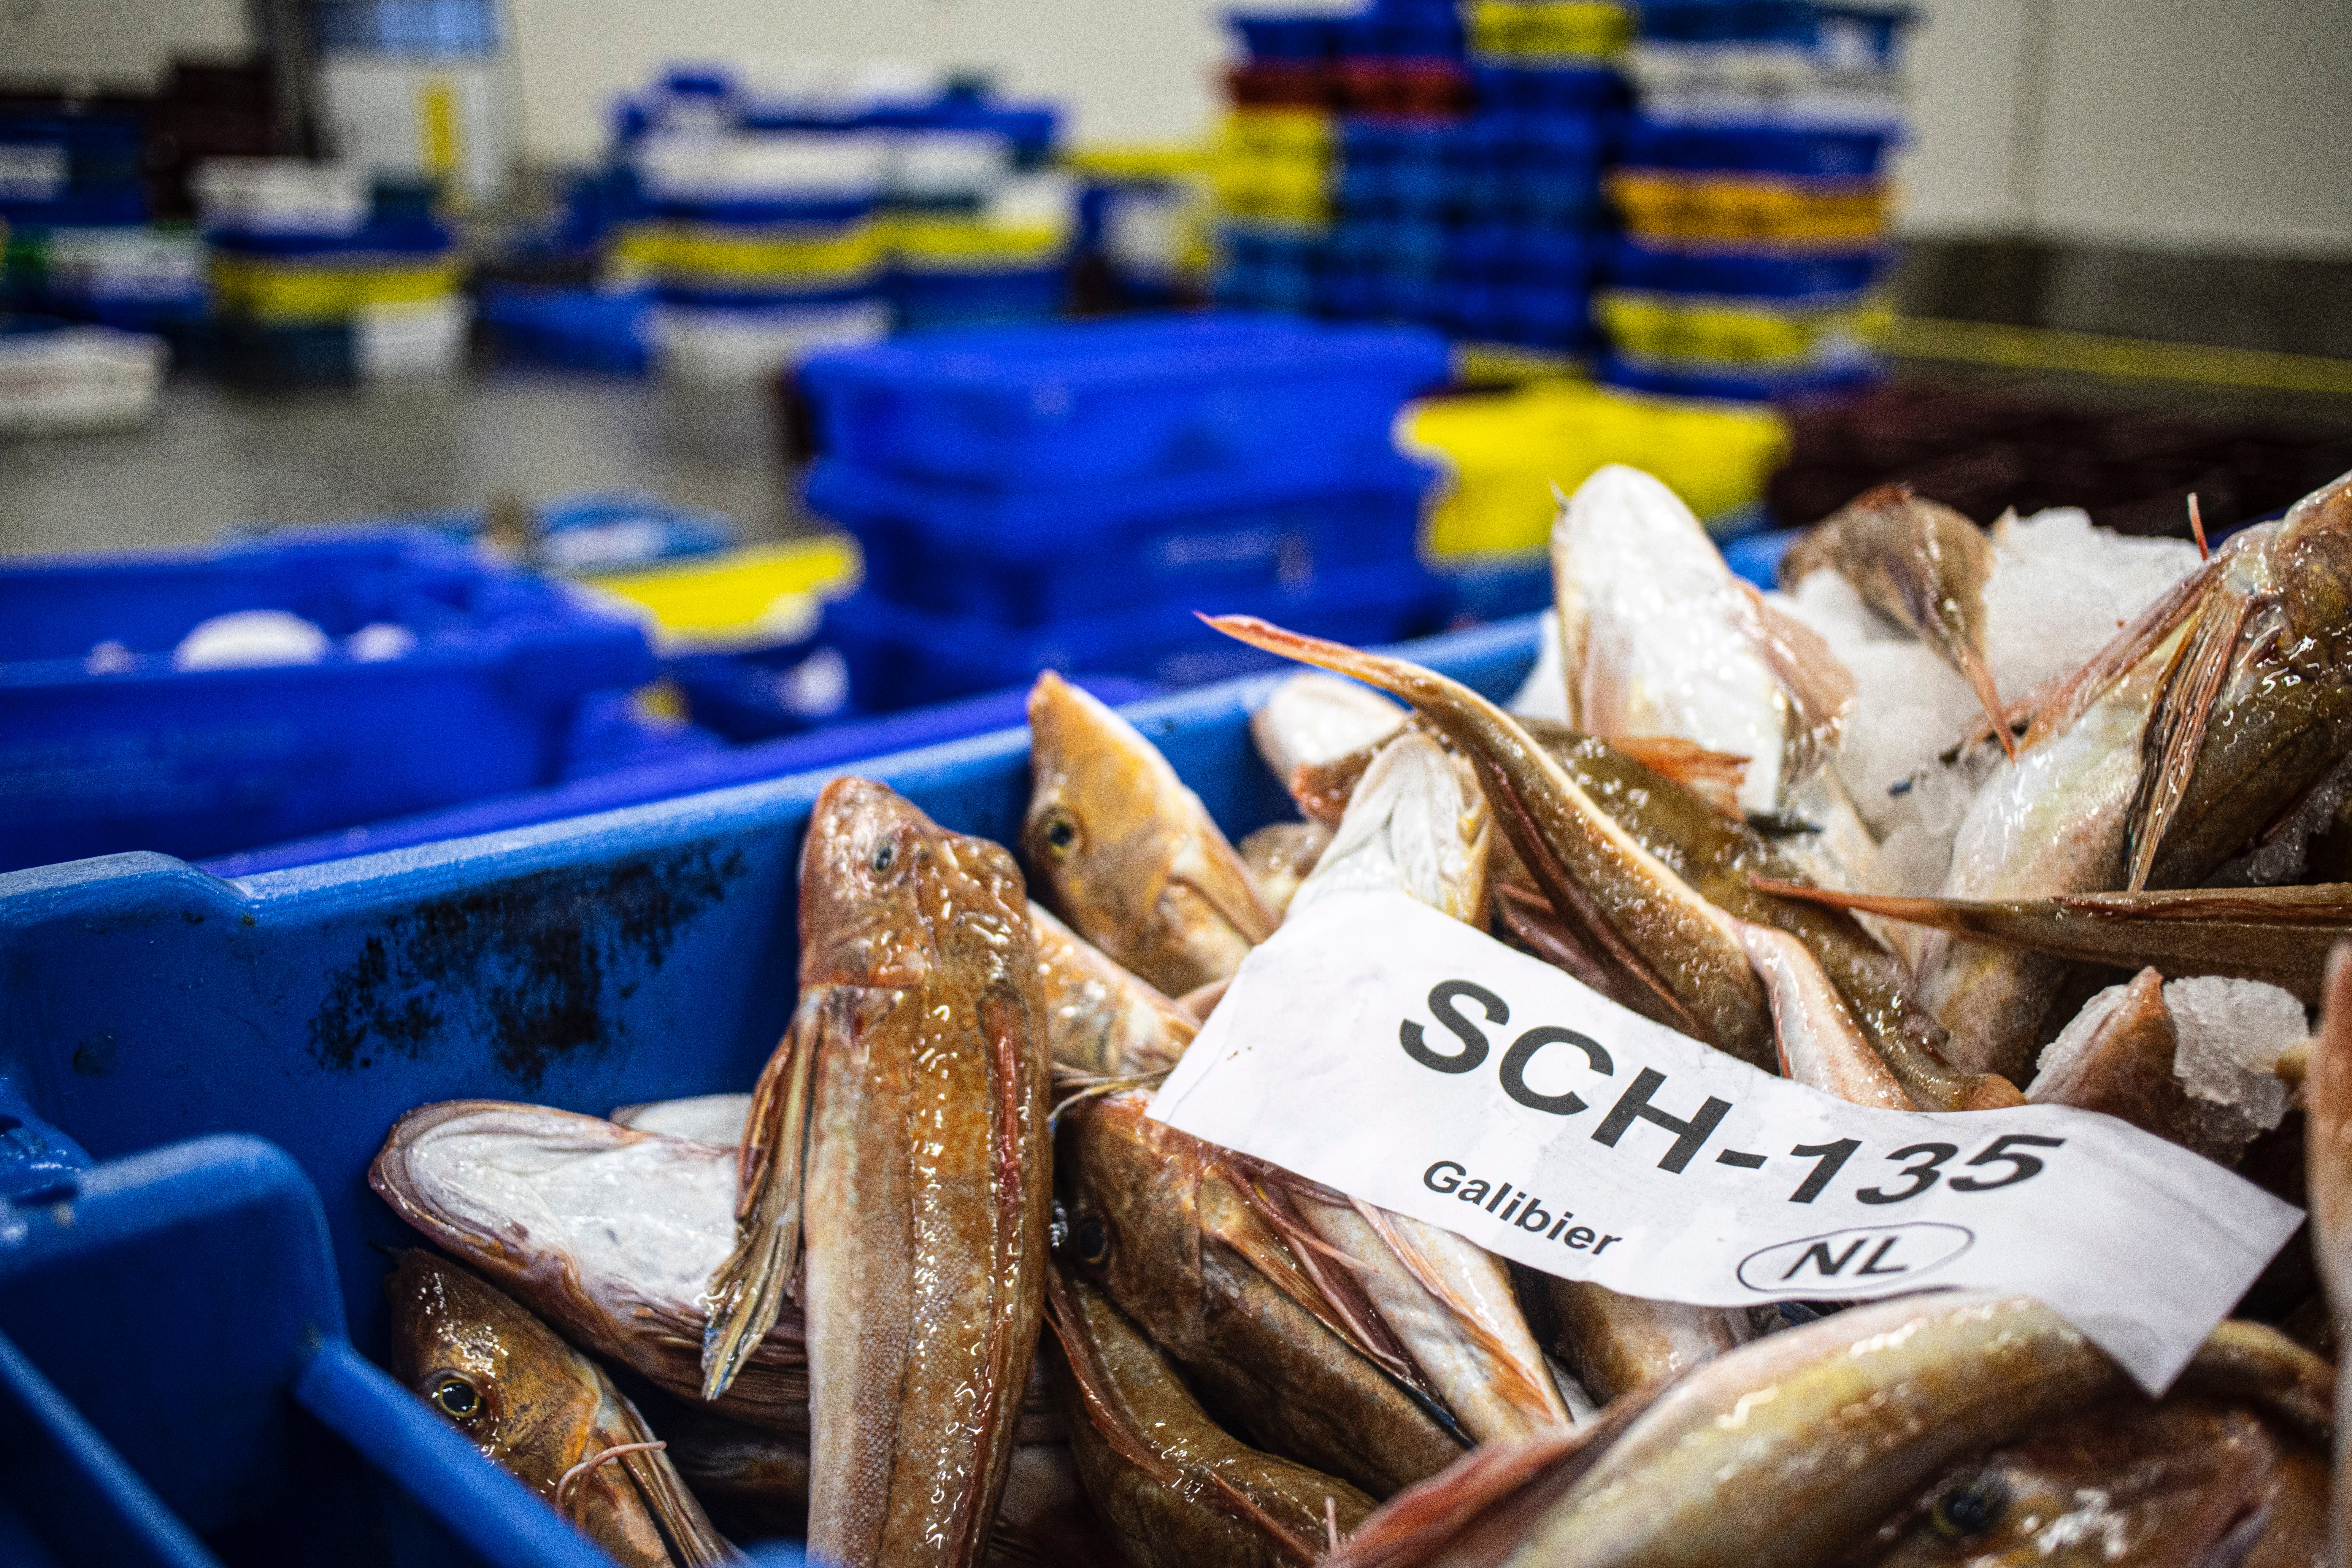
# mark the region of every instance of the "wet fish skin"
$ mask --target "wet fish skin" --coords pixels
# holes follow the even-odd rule
[[[2292,1436],[2275,1436],[2247,1410],[2192,1397],[2155,1403],[2127,1397],[2061,1415],[2053,1424],[1982,1456],[1971,1456],[1929,1484],[1864,1557],[1874,1568],[1978,1568],[2025,1561],[2055,1568],[2175,1568],[2183,1564],[2305,1565],[2326,1561],[2326,1468],[2320,1455]]]
[[[1798,937],[1776,928],[1744,921],[1738,923],[1740,936],[1772,999],[1781,1075],[1853,1103],[1901,1110],[1914,1109],[1911,1098],[1873,1048],[1842,996],[1834,989],[1816,959]]]
[[[1604,1405],[1635,1390],[1666,1384],[1699,1364],[1735,1349],[1749,1338],[1733,1314],[1724,1310],[1652,1300],[1622,1294],[1596,1284],[1551,1277],[1545,1281],[1550,1306],[1559,1326],[1559,1349],[1563,1362],[1593,1399]]]
[[[1071,1449],[1087,1489],[1133,1568],[1275,1568],[1312,1563],[1323,1553],[1328,1521],[1345,1533],[1373,1510],[1373,1500],[1343,1480],[1250,1447],[1214,1424],[1143,1333],[1104,1295],[1080,1279],[1058,1281],[1052,1317],[1060,1352],[1047,1358],[1071,1436]]]
[[[1208,623],[1247,644],[1363,679],[1406,700],[1469,761],[1510,845],[1566,923],[1644,984],[1662,1020],[1758,1066],[1769,1068],[1773,1047],[1768,1001],[1723,913],[1693,890],[1596,805],[1516,720],[1467,688],[1414,664],[1283,630],[1250,616],[1226,616]]]
[[[792,1434],[772,1431],[732,1421],[704,1407],[683,1406],[660,1426],[668,1456],[691,1490],[736,1539],[748,1542],[805,1536],[809,1504],[810,1446],[807,1431]]]
[[[2307,1183],[2312,1234],[2325,1292],[2339,1324],[2352,1319],[2352,945],[2338,944],[2327,963],[2325,1001],[2304,1084],[2309,1117],[2306,1137]],[[2352,1563],[2352,1377],[2339,1382],[2332,1532],[2334,1563]]]
[[[1171,997],[1231,975],[1251,947],[1268,937],[1277,923],[1232,847],[1202,805],[1153,746],[1125,720],[1089,694],[1049,672],[1040,677],[1030,695],[1033,791],[1020,842],[1024,858],[1050,890],[1049,901],[1077,933]]]
[[[1487,871],[1493,816],[1475,783],[1433,739],[1409,731],[1386,743],[1353,790],[1339,828],[1291,903],[1293,908],[1307,908],[1321,899],[1356,890],[1397,891],[1483,930],[1487,916]]]
[[[1407,710],[1360,685],[1319,672],[1298,672],[1277,684],[1250,718],[1250,731],[1258,753],[1276,780],[1287,784],[1299,769],[1315,767],[1363,749],[1376,749],[1407,721]]]
[[[597,1366],[572,1349],[515,1301],[457,1264],[414,1247],[403,1252],[383,1283],[391,1317],[389,1367],[394,1376],[459,1430],[483,1455],[515,1476],[626,1568],[696,1568],[733,1559],[664,1452],[628,1452],[582,1471],[580,1466],[612,1449],[655,1440],[640,1415]]]
[[[689,1400],[701,1396],[702,1288],[731,1247],[740,1163],[733,1150],[539,1106],[488,1100],[457,1100],[421,1106],[394,1123],[369,1170],[370,1185],[400,1217],[592,1352],[633,1369],[672,1395]],[[738,1376],[718,1402],[722,1413],[773,1429],[804,1430],[810,1384],[801,1313],[786,1305],[749,1348]],[[708,1106],[688,1112],[708,1125]]]
[[[1176,1003],[1084,941],[1033,900],[1027,906],[1045,1006],[1049,1051],[1057,1067],[1110,1078],[1161,1072],[1173,1066],[1192,1041],[1199,1026]]]
[[[1332,840],[1333,825],[1311,820],[1272,823],[1247,835],[1238,847],[1239,856],[1270,911],[1279,917],[1286,915],[1298,887],[1313,870]]]
[[[1781,585],[1792,589],[1814,570],[1828,569],[1846,578],[1872,607],[1914,632],[1969,682],[2005,751],[2015,748],[1987,658],[1984,590],[1994,567],[1995,552],[1991,541],[1972,521],[1947,505],[1917,497],[1906,484],[1886,484],[1865,492],[1809,530],[1782,558],[1778,572]]]
[[[2112,1115],[2150,1133],[2193,1149],[2225,1164],[2234,1164],[2244,1141],[2216,1148],[2194,1100],[2174,1076],[2179,1031],[2162,993],[2164,976],[2154,968],[2143,969],[2128,984],[2096,995],[2044,1055],[2044,1065],[2028,1089],[2029,1103],[2063,1105]],[[2089,1037],[2078,1043],[2077,1030]],[[2061,1047],[2074,1047],[2062,1057]]]
[[[1217,1416],[1245,1430],[1268,1451],[1346,1480],[1374,1498],[1442,1470],[1463,1452],[1461,1445],[1403,1387],[1252,1261],[1272,1251],[1279,1268],[1288,1249],[1260,1220],[1214,1148],[1148,1119],[1149,1095],[1128,1090],[1085,1101],[1064,1111],[1056,1150],[1075,1272],[1104,1291],[1175,1363]]]
[[[1045,1008],[1021,872],[1002,847],[943,830],[885,785],[846,776],[828,784],[816,803],[803,855],[801,997],[793,1029],[761,1076],[745,1142],[738,1249],[714,1279],[706,1380],[724,1373],[733,1344],[783,1292],[804,1238],[813,1433],[810,1552],[845,1567],[968,1564],[978,1557],[1006,1473],[1038,1328],[1050,1191]]]

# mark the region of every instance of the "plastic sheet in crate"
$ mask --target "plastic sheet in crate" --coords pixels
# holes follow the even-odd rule
[[[1172,686],[1194,685],[1270,666],[1270,659],[1202,626],[1194,612],[1210,605],[1189,599],[1025,628],[904,608],[868,591],[829,606],[825,632],[848,659],[854,700],[877,710],[920,705],[1024,682],[1046,668],[1090,674],[1122,674]],[[1428,631],[1441,623],[1449,605],[1444,585],[1413,561],[1319,575],[1311,586],[1227,596],[1213,602],[1219,611],[1259,615],[1302,632],[1358,642],[1392,641]]]
[[[495,567],[427,532],[335,531],[163,556],[31,561],[0,574],[0,766],[10,776],[12,808],[0,824],[0,865],[20,866],[138,847],[205,855],[553,780],[577,703],[591,690],[637,684],[655,668],[637,626],[578,605],[559,587]],[[252,610],[278,613],[265,645],[190,641],[201,623]]]
[[[821,426],[824,451],[874,468],[1009,490],[1314,460],[1381,439],[1403,398],[1447,378],[1446,345],[1434,334],[1410,330],[1327,327],[1278,318],[1213,313],[936,335],[812,360],[800,374]]]
[[[1313,587],[1336,572],[1413,559],[1428,470],[1392,456],[1381,441],[1317,465],[977,496],[967,489],[908,480],[832,458],[819,462],[806,485],[806,504],[856,536],[864,549],[868,589],[898,605],[1015,626],[1034,626],[1123,606]]]
[[[1607,191],[1622,211],[1627,230],[1639,241],[1654,245],[1811,247],[1848,251],[1884,241],[1893,198],[1882,180],[1801,180],[1786,176],[1708,175],[1623,167],[1606,176]]]

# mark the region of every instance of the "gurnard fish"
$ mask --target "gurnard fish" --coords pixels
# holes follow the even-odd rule
[[[619,1107],[613,1111],[609,1120],[623,1127],[731,1148],[740,1144],[751,1098],[748,1091],[703,1095]]]
[[[626,1568],[696,1568],[739,1560],[716,1531],[634,1406],[595,1364],[573,1350],[511,1299],[458,1266],[414,1247],[402,1252],[384,1285],[391,1319],[389,1363],[392,1373],[464,1435],[478,1451],[513,1475]]]
[[[1327,1246],[1344,1257],[1372,1306],[1467,1432],[1478,1441],[1523,1436],[1570,1419],[1518,1305],[1505,1262],[1449,1231],[1289,1176],[1284,1178],[1292,1208]],[[1354,788],[1332,844],[1293,900],[1293,908],[1309,908],[1332,898],[1367,891],[1399,892],[1483,929],[1491,815],[1476,785],[1434,740],[1409,731],[1386,742]]]
[[[1791,590],[1815,570],[1830,570],[1850,581],[1865,603],[1925,642],[1970,684],[2000,742],[2013,757],[2014,743],[1987,658],[1984,589],[1992,574],[1996,552],[1991,540],[1971,520],[1947,505],[1917,497],[1907,484],[1885,484],[1867,491],[1809,530],[1779,563],[1779,581]]]
[[[1943,893],[1948,899],[1994,903],[2091,892],[2195,886],[2295,807],[2352,748],[2352,475],[2300,500],[2282,521],[2243,530],[2054,690],[2040,696],[2016,761],[1998,770],[1975,798],[1959,829]],[[1922,996],[1952,1034],[1955,1064],[2018,1077],[2063,974],[2063,961],[1937,931],[1922,945]]]
[[[1045,1008],[1021,872],[1000,846],[943,830],[883,784],[847,776],[828,784],[815,805],[802,858],[800,998],[790,1031],[759,1079],[743,1148],[737,1249],[712,1279],[704,1363],[706,1398],[722,1392],[778,1307],[805,1249],[799,1299],[808,1325],[812,1448],[809,1552],[838,1565],[965,1564],[977,1559],[1003,1485],[1038,1328],[1050,1188]]]
[[[2267,1327],[2230,1321],[2214,1331],[2163,1403],[2140,1398],[2121,1369],[2065,1321],[2032,1299],[1974,1290],[1923,1294],[1856,1308],[1750,1343],[1704,1363],[1670,1384],[1644,1386],[1571,1442],[1530,1442],[1516,1468],[1503,1445],[1387,1503],[1330,1562],[1344,1568],[1794,1568],[1875,1563],[1892,1551],[1925,1545],[1915,1527],[1941,1516],[1945,1545],[2020,1525],[1990,1495],[1962,1496],[1989,1458],[2019,1460],[2059,1475],[2106,1453],[2107,1519],[2095,1485],[2068,1494],[2070,1530],[2032,1536],[2034,1549],[2105,1542],[2104,1522],[2136,1528],[2144,1563],[2214,1565],[2238,1559],[2199,1553],[2245,1545],[2284,1563],[2309,1532],[2313,1473],[2294,1454],[2326,1444],[2333,1424],[2334,1369]],[[2138,1456],[2202,1424],[2241,1451],[2180,1466],[2168,1484],[2128,1496]],[[2150,1523],[2189,1550],[2174,1558],[2150,1554]],[[2096,1433],[2069,1423],[2112,1412]],[[2037,1446],[2054,1433],[2076,1440],[2050,1450]],[[2076,1561],[2031,1555],[1991,1562]]]
[[[1693,1367],[1733,1349],[1751,1338],[1741,1312],[1636,1298],[1592,1283],[1549,1278],[1544,1282],[1557,1327],[1556,1345],[1562,1361],[1592,1401],[1604,1405],[1634,1391],[1670,1381]]]
[[[1285,916],[1299,885],[1312,871],[1332,839],[1333,825],[1311,820],[1272,823],[1247,835],[1237,847],[1241,858],[1268,910],[1278,917]]]
[[[1109,1079],[1167,1071],[1181,1057],[1197,1031],[1197,1024],[1167,996],[1088,943],[1033,901],[1028,906],[1051,1058],[1057,1068]]]
[[[1358,683],[1311,671],[1296,674],[1277,685],[1250,720],[1250,731],[1256,749],[1275,778],[1288,789],[1300,769],[1321,765],[1367,748],[1376,748],[1394,735],[1409,717],[1407,710]]]
[[[370,1184],[408,1224],[484,1274],[589,1351],[635,1370],[665,1391],[688,1400],[701,1397],[702,1291],[734,1244],[739,1163],[733,1149],[541,1107],[487,1100],[459,1100],[419,1107],[394,1125],[369,1170]],[[722,1413],[776,1430],[804,1430],[809,1384],[800,1316],[785,1310],[753,1342],[740,1375],[718,1403]],[[709,1126],[707,1105],[678,1113]],[[664,1119],[656,1107],[628,1108]]]
[[[1030,695],[1033,792],[1022,837],[1022,854],[1047,886],[1047,900],[1080,935],[1171,997],[1230,977],[1250,948],[1267,938],[1277,923],[1231,845],[1160,752],[1124,719],[1090,694],[1049,672],[1040,677]]]
[[[1673,491],[1648,474],[1614,463],[1594,472],[1562,508],[1550,536],[1554,586],[1570,727],[1605,738],[1669,737],[1747,760],[1736,800],[1751,816],[1789,815],[1801,788],[1833,752],[1852,694],[1852,677],[1816,632],[1773,608],[1729,570],[1697,519]]]
[[[1107,1297],[1080,1279],[1049,1280],[1049,1317],[1061,1354],[1046,1352],[1071,1434],[1071,1448],[1087,1492],[1135,1568],[1269,1568],[1311,1564],[1324,1555],[1330,1531],[1350,1531],[1375,1507],[1374,1500],[1343,1480],[1245,1446],[1213,1421],[1148,1340]]]
[[[2306,1134],[2307,1182],[2313,1239],[2326,1296],[2338,1323],[2352,1321],[2352,947],[2339,946],[2329,960],[2320,1025],[2309,1058],[2305,1086],[2309,1118]],[[2352,1563],[2352,1379],[2339,1385],[2332,1533],[2334,1564]]]
[[[1064,1255],[1077,1276],[1103,1289],[1173,1362],[1219,1419],[1246,1431],[1268,1451],[1348,1481],[1376,1499],[1441,1470],[1467,1446],[1397,1342],[1339,1262],[1322,1256],[1248,1163],[1148,1118],[1149,1093],[1128,1089],[1076,1102],[1062,1112],[1055,1169],[1063,1186],[1069,1237]]]

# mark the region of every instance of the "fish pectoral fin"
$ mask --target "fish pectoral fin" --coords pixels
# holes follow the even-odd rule
[[[1462,1332],[1491,1364],[1490,1385],[1496,1395],[1516,1411],[1538,1424],[1567,1425],[1567,1412],[1556,1395],[1547,1397],[1548,1372],[1539,1366],[1532,1369],[1485,1320],[1480,1312],[1425,1256],[1394,1214],[1356,1198],[1352,1205],[1419,1286],[1449,1312]]]
[[[827,1018],[837,1007],[838,994],[830,992],[803,1003],[783,1046],[772,1057],[754,1091],[742,1152],[735,1247],[712,1277],[704,1293],[706,1315],[702,1352],[703,1399],[713,1402],[723,1394],[776,1321],[798,1268],[814,1059]]]
[[[1983,710],[1993,738],[2000,743],[2006,756],[2013,762],[2018,752],[2018,744],[1988,662],[1981,651],[1973,647],[1962,645],[1954,651],[1958,670],[1973,689]]]
[[[2127,816],[2128,891],[2143,889],[2165,835],[2183,798],[2201,752],[2213,707],[2237,659],[2242,633],[2252,606],[2249,597],[2224,585],[2201,604],[2193,630],[2176,650],[2163,676],[2142,739],[2142,773]]]
[[[2209,592],[2221,578],[2223,564],[2216,560],[2201,565],[2150,605],[2074,672],[2046,690],[2032,714],[2032,722],[2019,749],[2029,750],[2067,729],[2123,677],[2150,655],[2198,612]]]
[[[1609,738],[1610,747],[1690,790],[1720,816],[1734,822],[1744,820],[1738,795],[1752,759],[1746,756],[1710,750],[1692,741],[1675,736],[1640,737],[1621,736]]]
[[[715,1568],[744,1560],[719,1532],[656,1446],[649,1451],[631,1453],[618,1461],[635,1488],[677,1568]]]
[[[1753,616],[1751,634],[1788,706],[1790,723],[1784,744],[1783,792],[1796,788],[1835,752],[1854,698],[1854,678],[1826,640],[1809,626],[1764,601],[1753,584],[1739,583]]]

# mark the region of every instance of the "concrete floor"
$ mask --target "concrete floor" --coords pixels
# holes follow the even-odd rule
[[[169,384],[155,421],[142,432],[0,442],[0,555],[211,542],[234,524],[332,521],[480,505],[504,489],[534,501],[584,489],[638,486],[670,501],[729,513],[751,540],[779,538],[803,527],[784,470],[773,407],[763,389],[694,389],[621,377],[500,369],[457,382],[253,395],[184,377]]]

